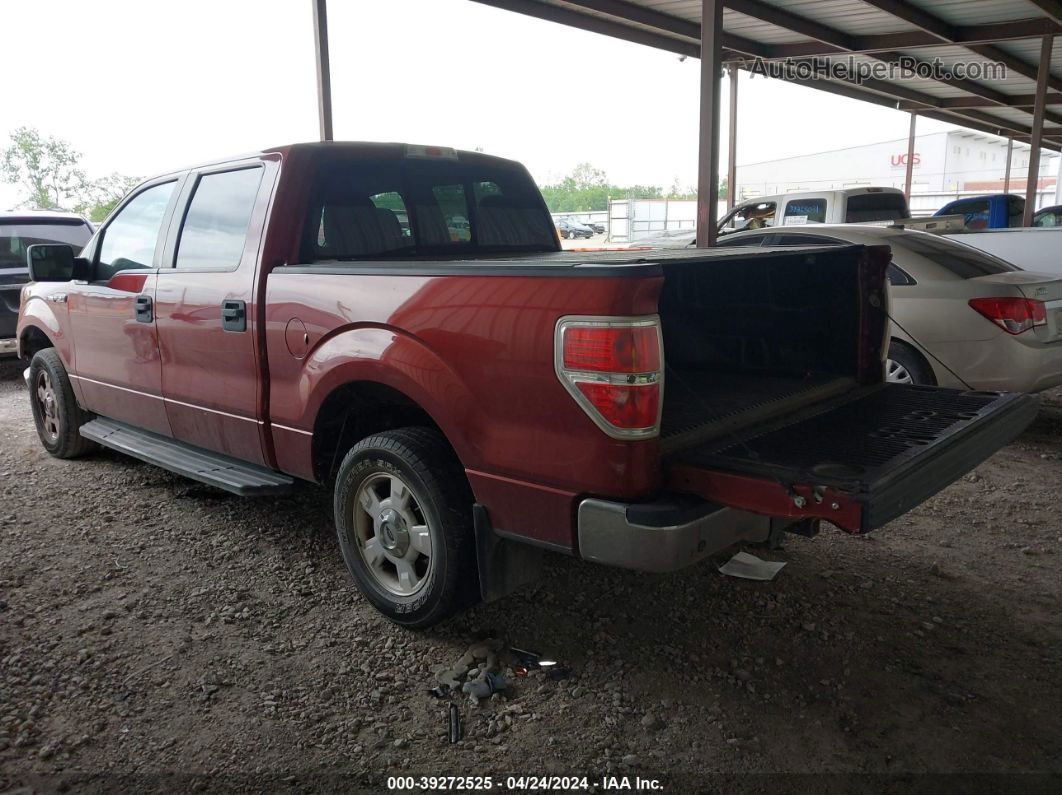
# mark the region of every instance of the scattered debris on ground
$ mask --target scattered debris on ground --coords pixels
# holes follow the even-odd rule
[[[770,585],[718,575],[718,560],[669,576],[638,574],[553,556],[541,581],[510,598],[474,609],[426,633],[407,632],[382,619],[351,586],[336,546],[328,496],[307,485],[289,499],[240,500],[110,452],[72,463],[49,458],[37,443],[17,365],[0,368],[0,790],[157,789],[166,775],[169,790],[384,791],[389,774],[632,774],[658,776],[702,792],[718,777],[771,772],[864,774],[1062,772],[1062,636],[1059,484],[1062,480],[1062,390],[1047,394],[1039,419],[1019,440],[915,511],[865,538],[826,529],[815,539],[787,535],[770,557],[793,564]],[[462,692],[469,681],[491,684],[490,674],[504,675],[490,694]],[[452,673],[442,698],[430,691],[442,685],[438,665]]]

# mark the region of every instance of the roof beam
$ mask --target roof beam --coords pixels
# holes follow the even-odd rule
[[[479,3],[541,19],[691,57],[700,57],[700,25],[673,16],[650,10],[622,0],[569,0],[566,5],[580,8],[551,5],[537,0],[473,0]],[[733,59],[736,52],[739,56],[769,58],[769,46],[724,31],[722,41],[726,60]],[[610,14],[610,19],[585,13],[578,8]]]
[[[813,38],[829,46],[851,51],[857,44],[858,38],[756,0],[726,0],[728,7],[735,11]],[[902,0],[863,0],[868,4],[894,15],[932,35],[941,39],[942,43],[951,44],[960,36],[959,29],[920,9],[911,6]],[[974,81],[954,78],[932,78],[936,82],[953,87],[990,101],[1000,106],[1007,106],[1008,95]],[[869,54],[874,58],[890,63],[896,63],[903,55],[895,50]],[[992,45],[976,45],[985,56],[994,58],[997,54],[1005,56],[1007,54]],[[1062,116],[1052,114],[1050,120],[1055,123],[1062,122]],[[1060,31],[1051,22],[1051,36]],[[1036,68],[1023,63],[1035,73]]]
[[[532,0],[473,0],[482,4],[587,31],[602,34],[690,57],[699,57],[700,49],[698,44],[606,19],[588,15],[577,11]]]
[[[963,109],[993,107],[998,107],[999,104],[981,97],[972,96],[970,97],[955,97],[941,98],[939,107],[953,109]],[[1026,94],[1024,95],[1008,95],[1006,106],[1016,108],[1032,108],[1035,103],[1035,94]],[[1046,100],[1046,105],[1062,104],[1062,93],[1047,93]],[[908,103],[903,102],[899,110],[915,110],[915,107],[908,107]]]
[[[1010,70],[1035,81],[1038,76],[1037,67],[999,48],[990,41],[977,41],[964,37],[963,32],[971,30],[951,25],[929,13],[902,0],[862,0],[867,4],[886,12],[893,16],[919,28],[923,31],[939,37],[944,44],[958,44],[986,58],[1003,63]],[[1062,92],[1062,80],[1049,76],[1049,88]],[[1062,19],[1047,12],[1049,19],[1040,20],[1056,25],[1062,24]],[[1036,3],[1039,7],[1052,6],[1062,11],[1062,3],[1046,1],[1042,3]],[[1057,27],[1053,30],[1046,30],[1042,33],[1056,35],[1060,32]]]
[[[856,48],[856,37],[777,7],[755,0],[726,0],[726,7],[736,12],[795,32],[844,51],[849,52]]]
[[[772,44],[770,48],[773,58],[800,57],[832,54],[837,52],[870,53],[894,49],[927,48],[955,45],[987,45],[997,41],[1027,39],[1060,32],[1058,27],[1052,21],[1042,18],[999,24],[952,28],[952,38],[947,39],[926,30],[915,30],[890,33],[852,36],[853,48],[848,50],[813,40],[789,43]]]
[[[1062,4],[1056,0],[1030,0],[1031,3],[1039,8],[1051,19],[1057,23],[1062,24]]]

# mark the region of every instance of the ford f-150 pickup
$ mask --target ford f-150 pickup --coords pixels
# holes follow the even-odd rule
[[[888,247],[562,252],[547,208],[525,169],[513,161],[445,148],[386,144],[323,143],[294,145],[159,176],[137,187],[77,255],[63,246],[33,246],[27,255],[34,282],[22,290],[18,334],[38,436],[51,455],[70,459],[103,445],[239,495],[282,494],[299,480],[331,485],[339,544],[352,577],[367,599],[396,623],[425,627],[480,598],[497,598],[531,575],[541,548],[636,570],[666,571],[684,567],[739,541],[767,541],[783,531],[813,533],[823,519],[853,534],[877,529],[950,483],[1019,434],[1037,410],[1028,396],[884,384]]]

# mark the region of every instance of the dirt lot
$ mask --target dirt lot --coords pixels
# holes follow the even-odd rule
[[[868,538],[827,531],[814,540],[793,537],[772,557],[789,563],[771,584],[728,579],[707,564],[673,576],[639,575],[556,557],[537,586],[417,635],[383,621],[352,588],[337,550],[326,495],[308,486],[288,500],[243,501],[107,452],[77,463],[52,460],[38,446],[18,368],[0,367],[0,790],[89,789],[386,791],[387,775],[493,774],[500,790],[507,774],[617,775],[661,778],[669,791],[910,790],[1061,791],[1062,756],[1062,631],[1058,548],[1062,537],[1062,391],[1047,395],[1038,421],[1020,440],[918,510]],[[428,695],[436,665],[452,663],[477,639],[490,635],[555,656],[574,670],[567,681],[519,678],[506,699],[497,695],[477,708],[461,701],[467,738],[453,746],[445,739],[446,702]]]

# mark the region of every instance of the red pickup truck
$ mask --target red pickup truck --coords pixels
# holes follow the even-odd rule
[[[1037,405],[1027,396],[884,384],[888,248],[740,249],[582,253],[561,251],[547,208],[525,169],[515,162],[452,149],[388,144],[322,143],[294,145],[159,176],[133,190],[77,256],[68,246],[33,246],[27,255],[34,282],[22,291],[17,333],[39,437],[50,454],[71,459],[101,444],[239,495],[279,494],[301,480],[332,485],[339,542],[351,575],[366,597],[389,618],[409,626],[427,626],[477,599],[498,597],[532,574],[541,548],[613,565],[653,571],[677,570],[740,540],[766,540],[784,530],[813,533],[822,518],[854,534],[875,529],[932,495],[1015,437],[1031,421]]]

